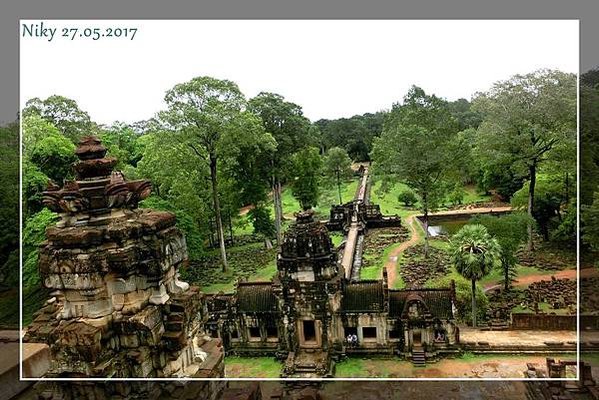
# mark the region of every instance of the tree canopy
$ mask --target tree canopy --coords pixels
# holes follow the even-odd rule
[[[458,126],[448,108],[447,102],[434,95],[428,95],[420,88],[413,86],[405,96],[403,104],[395,104],[386,118],[381,136],[375,140],[372,156],[375,169],[380,174],[394,177],[401,182],[405,183],[414,190],[420,199],[420,204],[424,215],[426,246],[425,254],[428,254],[428,214],[437,207],[445,195],[446,189],[445,181],[454,167],[458,149],[454,147]]]
[[[471,280],[472,290],[472,319],[473,327],[477,327],[476,296],[476,282],[490,273],[492,269],[499,264],[500,254],[500,247],[496,239],[490,236],[484,225],[475,224],[471,225],[466,225],[451,238],[451,260],[458,273],[466,279]]]
[[[487,92],[478,94],[475,99],[473,108],[484,116],[479,129],[479,139],[482,144],[479,148],[491,153],[494,158],[501,160],[516,174],[529,179],[528,213],[533,216],[536,180],[539,169],[550,157],[553,151],[575,148],[576,134],[576,75],[550,70],[541,70],[525,75],[516,75],[507,80],[498,82]],[[567,157],[563,160],[572,171],[576,158]],[[532,223],[529,227],[529,249],[532,249]]]

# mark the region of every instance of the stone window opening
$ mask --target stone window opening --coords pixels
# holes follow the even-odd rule
[[[237,329],[233,329],[230,334],[231,335],[231,339],[234,340],[239,340],[239,333]]]
[[[252,341],[260,341],[261,339],[261,335],[260,328],[258,327],[251,327],[248,329],[249,335],[249,340]]]
[[[350,335],[357,335],[358,332],[357,327],[344,327],[344,336],[347,337]]]
[[[375,327],[364,327],[362,328],[362,332],[363,340],[366,341],[376,341],[377,337],[377,328]]]

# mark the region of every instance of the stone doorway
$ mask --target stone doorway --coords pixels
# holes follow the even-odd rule
[[[413,346],[416,347],[420,347],[421,345],[422,338],[422,334],[420,330],[417,330],[413,332]]]
[[[308,348],[315,348],[321,346],[321,336],[320,321],[316,320],[301,320],[299,330],[299,342],[301,347]]]
[[[307,344],[315,344],[316,342],[316,332],[315,321],[313,320],[305,320],[307,321],[303,321],[303,325],[304,341]]]

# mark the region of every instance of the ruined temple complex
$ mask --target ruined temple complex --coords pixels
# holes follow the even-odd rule
[[[362,179],[353,202],[332,207],[330,220],[324,223],[315,220],[311,211],[296,214],[296,221],[286,233],[277,258],[278,273],[271,282],[238,282],[235,293],[217,295],[209,300],[210,319],[207,326],[214,336],[221,338],[228,352],[241,355],[273,355],[285,362],[282,377],[317,377],[334,376],[334,361],[351,354],[374,355],[394,355],[411,361],[418,366],[443,354],[459,352],[459,331],[454,320],[455,298],[455,286],[441,289],[415,289],[397,290],[389,289],[385,269],[381,280],[359,280],[359,274],[364,234],[367,228],[402,226],[398,216],[384,217],[377,205],[368,204],[368,169],[361,168]],[[342,230],[346,238],[340,260],[329,235],[329,230]]]
[[[483,340],[473,340],[479,332],[470,332],[467,339],[462,338],[456,322],[456,289],[453,281],[446,287],[433,289],[411,284],[407,289],[391,289],[385,267],[379,279],[360,279],[360,273],[366,233],[377,228],[402,229],[400,217],[383,215],[378,205],[369,203],[368,167],[362,167],[360,182],[353,201],[331,207],[329,220],[319,222],[311,211],[300,212],[285,233],[276,258],[277,272],[270,281],[238,280],[232,292],[207,295],[179,279],[179,269],[187,264],[187,244],[173,213],[139,208],[139,202],[149,196],[152,184],[144,180],[130,181],[114,168],[116,161],[96,137],[83,137],[75,151],[79,159],[74,165],[75,180],[65,182],[62,188],[51,182],[43,196],[44,205],[59,214],[60,220],[46,230],[46,239],[39,248],[39,271],[43,285],[50,290],[50,298],[37,313],[24,335],[25,345],[46,346],[47,365],[23,369],[27,378],[79,378],[84,380],[68,383],[45,381],[36,384],[36,391],[43,399],[176,399],[191,398],[213,400],[223,395],[233,398],[260,398],[259,390],[228,390],[224,381],[193,382],[192,386],[178,381],[125,383],[116,381],[93,385],[84,381],[88,378],[225,378],[225,354],[243,357],[268,356],[281,360],[281,378],[316,378],[335,377],[335,364],[349,356],[383,357],[411,362],[416,367],[464,352],[572,351],[574,344],[551,341],[524,344],[501,341],[491,344]],[[547,360],[547,368],[553,377],[563,377],[574,362]],[[330,232],[342,231],[344,240],[335,248]],[[290,385],[278,398],[292,399],[297,392]],[[543,377],[543,373],[529,365],[526,376]],[[587,381],[591,382],[589,366],[581,363]],[[535,388],[537,392],[556,390],[556,386]]]
[[[269,282],[238,282],[235,293],[207,296],[179,279],[179,269],[187,260],[186,244],[172,213],[138,209],[138,202],[149,195],[152,187],[148,181],[127,181],[121,172],[113,170],[117,160],[106,156],[106,149],[96,137],[81,139],[76,151],[79,161],[74,164],[75,180],[66,182],[62,188],[50,182],[44,194],[43,204],[60,215],[59,223],[47,229],[47,239],[39,249],[39,270],[44,286],[51,289],[51,296],[44,307],[36,313],[24,339],[25,343],[40,343],[49,345],[50,363],[44,377],[224,377],[224,352],[241,355],[272,355],[283,361],[282,377],[322,377],[334,375],[334,361],[348,354],[388,354],[410,359],[417,363],[458,349],[459,335],[454,320],[455,288],[396,290],[389,289],[385,273],[381,280],[359,281],[352,279],[359,239],[367,227],[399,225],[399,217],[383,217],[377,206],[367,204],[366,172],[354,202],[332,209],[328,228],[344,230],[348,238],[341,261],[333,244],[326,224],[314,219],[310,211],[297,214],[296,221],[286,233],[277,258],[278,274]]]

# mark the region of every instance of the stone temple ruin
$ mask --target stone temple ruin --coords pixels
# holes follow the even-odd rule
[[[334,360],[349,354],[371,355],[380,354],[401,356],[419,364],[442,353],[458,352],[459,334],[454,318],[455,287],[441,289],[390,290],[385,273],[382,280],[352,282],[345,275],[325,225],[314,220],[311,212],[304,212],[297,215],[296,223],[286,233],[277,261],[278,273],[272,282],[238,282],[235,294],[220,294],[209,299],[210,318],[207,325],[213,336],[222,339],[227,352],[240,355],[273,355],[285,361],[282,377],[321,377],[334,375]],[[350,335],[358,337],[357,343],[350,344],[346,339]]]
[[[204,334],[204,324],[208,316],[203,295],[199,290],[178,279],[178,268],[188,260],[184,235],[175,226],[175,216],[168,212],[137,209],[138,202],[149,195],[152,187],[148,181],[126,181],[121,173],[113,170],[117,160],[106,156],[106,149],[96,137],[82,138],[76,151],[79,161],[74,164],[76,179],[65,183],[62,189],[51,183],[44,193],[43,204],[60,214],[60,222],[46,230],[47,239],[39,248],[39,269],[43,285],[52,290],[51,297],[43,308],[37,312],[24,338],[25,343],[46,343],[50,350],[50,366],[44,377],[73,377],[77,378],[100,377],[125,378],[136,377],[224,377],[223,349],[220,341]],[[56,386],[66,390],[71,386]]]

